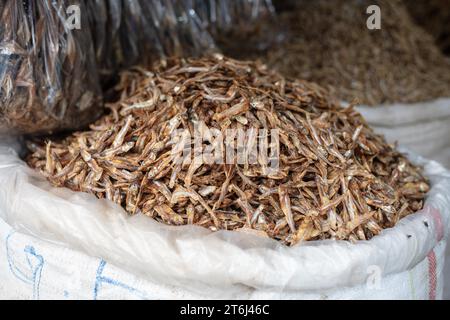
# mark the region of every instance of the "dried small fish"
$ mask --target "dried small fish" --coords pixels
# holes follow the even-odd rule
[[[92,193],[121,205],[129,214],[144,214],[161,222],[174,225],[195,224],[215,231],[221,229],[248,232],[276,239],[289,246],[309,240],[326,239],[366,240],[376,235],[384,228],[393,227],[399,219],[420,209],[429,186],[420,169],[415,167],[380,136],[375,134],[353,108],[344,108],[323,89],[314,84],[300,80],[290,81],[257,62],[244,62],[216,55],[197,59],[169,59],[155,64],[152,69],[136,68],[123,72],[118,87],[120,99],[110,105],[111,112],[93,124],[89,130],[75,133],[62,140],[33,138],[28,144],[30,152],[27,159],[28,164],[42,172],[55,185]],[[273,156],[259,153],[255,162],[233,163],[200,162],[202,153],[192,155],[189,162],[174,162],[170,136],[174,129],[186,129],[188,133],[194,133],[194,126],[205,134],[205,140],[193,149],[205,150],[215,143],[212,132],[224,132],[229,128],[242,129],[248,133],[243,139],[251,148],[257,139],[265,146],[273,144],[269,133],[273,128],[280,131],[278,160],[280,173],[263,173],[271,167],[260,164]],[[158,92],[166,98],[155,100],[151,109],[129,108],[129,104],[147,103],[149,92]],[[176,91],[166,83],[180,83],[180,90]]]

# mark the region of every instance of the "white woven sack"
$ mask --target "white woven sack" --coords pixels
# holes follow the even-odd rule
[[[343,241],[326,241],[310,242],[290,248],[281,245],[275,241],[247,234],[224,231],[214,232],[195,226],[176,227],[163,225],[143,216],[128,217],[123,209],[105,200],[98,200],[94,196],[65,189],[51,187],[47,181],[26,166],[18,157],[11,147],[0,147],[0,298],[79,299],[111,299],[134,298],[164,299],[171,298],[189,299],[196,298],[269,298],[346,299],[350,298],[435,299],[442,298],[445,242],[448,234],[450,210],[450,173],[435,162],[415,159],[425,165],[426,174],[432,180],[432,188],[428,196],[425,209],[401,220],[395,228],[384,230],[380,236],[353,244]]]
[[[388,141],[392,143],[397,142],[424,157],[435,160],[450,169],[450,98],[442,98],[433,101],[410,104],[402,104],[382,105],[374,107],[361,106],[357,108],[363,115],[371,126],[379,133],[384,134]],[[446,257],[447,263],[445,267],[446,275],[445,283],[448,283],[448,288],[445,292],[444,297],[450,300],[450,245],[447,249]]]
[[[384,134],[389,142],[397,142],[414,152],[424,157],[437,161],[450,169],[450,98],[442,98],[433,101],[411,104],[400,104],[382,105],[373,107],[361,106],[356,108],[365,118],[369,124],[379,133]]]

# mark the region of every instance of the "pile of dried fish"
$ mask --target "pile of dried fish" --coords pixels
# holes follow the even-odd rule
[[[385,228],[394,226],[399,219],[422,208],[425,195],[429,187],[421,172],[382,138],[373,132],[353,106],[342,107],[317,85],[299,80],[289,81],[259,63],[236,61],[217,54],[206,58],[181,60],[162,60],[150,69],[136,68],[123,72],[117,88],[121,98],[108,106],[111,112],[90,126],[90,130],[75,133],[63,139],[29,141],[27,163],[44,174],[54,185],[91,193],[119,204],[130,214],[144,214],[166,224],[178,225],[193,224],[216,230],[222,229],[250,232],[276,239],[288,245],[315,239],[369,239]],[[194,135],[196,129],[206,137],[196,149],[202,151],[213,145],[218,146],[212,136],[213,130],[226,133],[228,129],[246,129],[245,144],[254,143],[255,132],[267,142],[262,133],[276,128],[279,133],[278,170],[268,173],[262,153],[255,162],[228,162],[224,163],[193,161],[175,162],[173,133],[181,128]]]
[[[90,33],[81,30],[71,29],[67,22],[66,10],[70,4],[79,6],[82,13],[85,9],[82,2],[61,0],[49,1],[23,1],[7,0],[0,2],[0,132],[35,133],[47,133],[63,129],[79,129],[96,119],[103,112],[98,106],[101,99],[101,94]],[[85,15],[80,14],[81,21],[80,28],[87,26]]]
[[[431,36],[413,22],[401,0],[320,0],[314,1],[300,0],[289,3],[296,8],[280,14],[280,18],[287,27],[290,35],[282,48],[270,50],[264,59],[267,64],[277,69],[287,76],[313,81],[330,89],[335,96],[350,102],[356,97],[362,103],[370,105],[398,102],[410,103],[450,96],[450,63],[436,46]],[[381,8],[381,30],[368,30],[366,23],[369,16],[366,12],[367,6],[375,4]]]
[[[450,55],[450,0],[415,0],[417,1],[404,0],[404,2],[412,16],[417,22],[420,25],[426,30],[435,38],[436,42],[445,54]]]

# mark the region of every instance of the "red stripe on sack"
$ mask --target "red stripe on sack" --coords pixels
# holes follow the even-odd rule
[[[436,228],[436,236],[438,241],[442,240],[444,235],[444,229],[440,212],[439,210],[433,207],[431,207],[429,211],[429,214],[432,218],[434,222],[434,224]]]
[[[429,286],[429,300],[436,300],[437,277],[436,274],[436,256],[434,250],[433,250],[427,255],[428,261],[428,266]]]

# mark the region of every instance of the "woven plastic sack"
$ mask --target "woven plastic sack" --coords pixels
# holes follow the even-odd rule
[[[62,0],[23,1],[5,0],[0,3],[0,132],[15,133],[51,133],[55,131],[79,128],[94,120],[102,112],[98,106],[101,96],[90,32],[83,2]]]
[[[442,98],[433,101],[410,104],[394,104],[374,106],[361,106],[357,107],[358,111],[362,114],[369,124],[377,132],[384,135],[389,142],[393,143],[397,142],[420,155],[437,161],[449,169],[450,169],[450,98]]]
[[[153,299],[233,298],[340,299],[438,299],[442,298],[444,283],[443,278],[444,254],[450,219],[450,173],[437,163],[410,155],[411,160],[424,165],[432,187],[427,197],[424,209],[403,219],[394,227],[367,241],[360,241],[355,244],[332,240],[308,242],[292,247],[286,247],[273,240],[252,235],[227,231],[212,232],[197,226],[167,226],[141,215],[129,217],[122,208],[106,200],[98,200],[92,195],[54,187],[20,160],[10,143],[4,143],[0,153],[0,298],[33,298],[52,299],[59,298],[92,299],[146,298]]]
[[[437,161],[450,170],[450,98],[442,98],[433,101],[411,104],[398,104],[374,106],[361,106],[357,107],[358,111],[362,114],[369,124],[376,132],[384,135],[389,142],[396,143],[406,146],[411,150],[425,157]],[[445,282],[448,286],[445,292],[445,298],[450,300],[450,246],[446,251]]]

